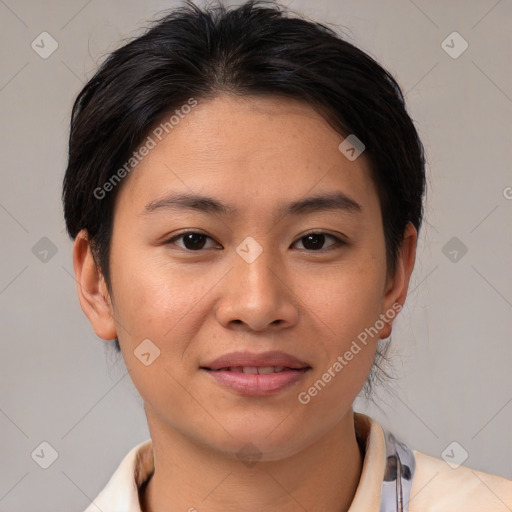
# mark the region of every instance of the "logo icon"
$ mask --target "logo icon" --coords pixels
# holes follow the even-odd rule
[[[262,455],[261,451],[252,443],[248,443],[242,447],[237,454],[237,458],[241,460],[247,467],[252,467],[261,459]]]
[[[41,468],[46,469],[52,465],[56,461],[58,457],[58,453],[47,441],[43,441],[35,448],[31,454],[32,459],[38,464]]]
[[[40,34],[32,41],[31,46],[34,51],[43,59],[46,59],[50,57],[58,47],[58,43],[49,33],[44,31]]]
[[[57,252],[57,248],[53,242],[46,237],[42,237],[31,249],[32,253],[42,262],[45,263],[49,261]]]
[[[461,260],[468,251],[468,247],[457,237],[453,237],[443,246],[442,250],[443,254],[451,261],[455,263]]]
[[[365,150],[365,145],[355,134],[351,134],[343,140],[338,147],[340,151],[348,160],[353,161],[357,159]]]
[[[449,444],[441,454],[442,459],[453,469],[457,469],[469,456],[468,452],[458,443],[458,442],[454,441]]]
[[[253,238],[249,236],[244,239],[236,248],[236,252],[249,264],[253,262],[260,256],[263,251],[263,249],[259,243]]]
[[[134,351],[134,355],[146,366],[151,365],[160,355],[160,349],[149,339],[144,339],[136,348]]]
[[[454,31],[446,37],[441,44],[441,46],[446,53],[453,59],[459,58],[467,49],[469,45],[468,43],[458,32]]]

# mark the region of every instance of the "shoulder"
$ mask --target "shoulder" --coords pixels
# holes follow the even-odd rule
[[[432,457],[414,450],[416,464],[409,504],[409,512],[510,512],[512,508],[512,480],[474,470],[465,466],[451,467],[443,460]]]

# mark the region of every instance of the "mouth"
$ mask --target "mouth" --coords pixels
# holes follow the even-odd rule
[[[223,387],[228,389],[240,395],[255,396],[264,396],[277,393],[286,389],[300,381],[308,371],[312,369],[311,366],[290,355],[279,352],[268,352],[260,354],[242,353],[238,352],[225,355],[200,368]]]
[[[275,373],[280,373],[284,371],[300,371],[306,368],[291,368],[283,366],[266,366],[262,367],[252,366],[235,366],[233,367],[227,367],[214,370],[210,368],[203,368],[212,371],[228,371],[236,373],[240,373],[256,375],[263,375]]]

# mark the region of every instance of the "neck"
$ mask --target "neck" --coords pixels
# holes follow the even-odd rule
[[[239,459],[227,456],[198,445],[174,430],[170,431],[148,417],[154,452],[155,470],[146,487],[141,492],[140,500],[143,512],[172,512],[195,511],[224,512],[229,509],[244,512],[262,511],[269,512],[295,512],[302,509],[311,512],[343,512],[349,509],[361,475],[363,458],[356,439],[352,410],[329,432],[303,450],[285,459],[242,463]]]

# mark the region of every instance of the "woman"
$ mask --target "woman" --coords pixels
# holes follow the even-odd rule
[[[291,16],[273,3],[249,2],[236,9],[184,7],[169,14],[146,33],[113,53],[80,93],[74,105],[63,197],[68,232],[74,240],[73,258],[80,303],[98,337],[114,341],[143,400],[151,439],[133,448],[87,511],[338,511],[506,511],[512,508],[512,482],[460,466],[454,469],[445,462],[412,450],[367,416],[352,412],[353,400],[378,372],[381,352],[406,298],[422,218],[425,181],[423,148],[395,80],[371,58],[323,26]]]

